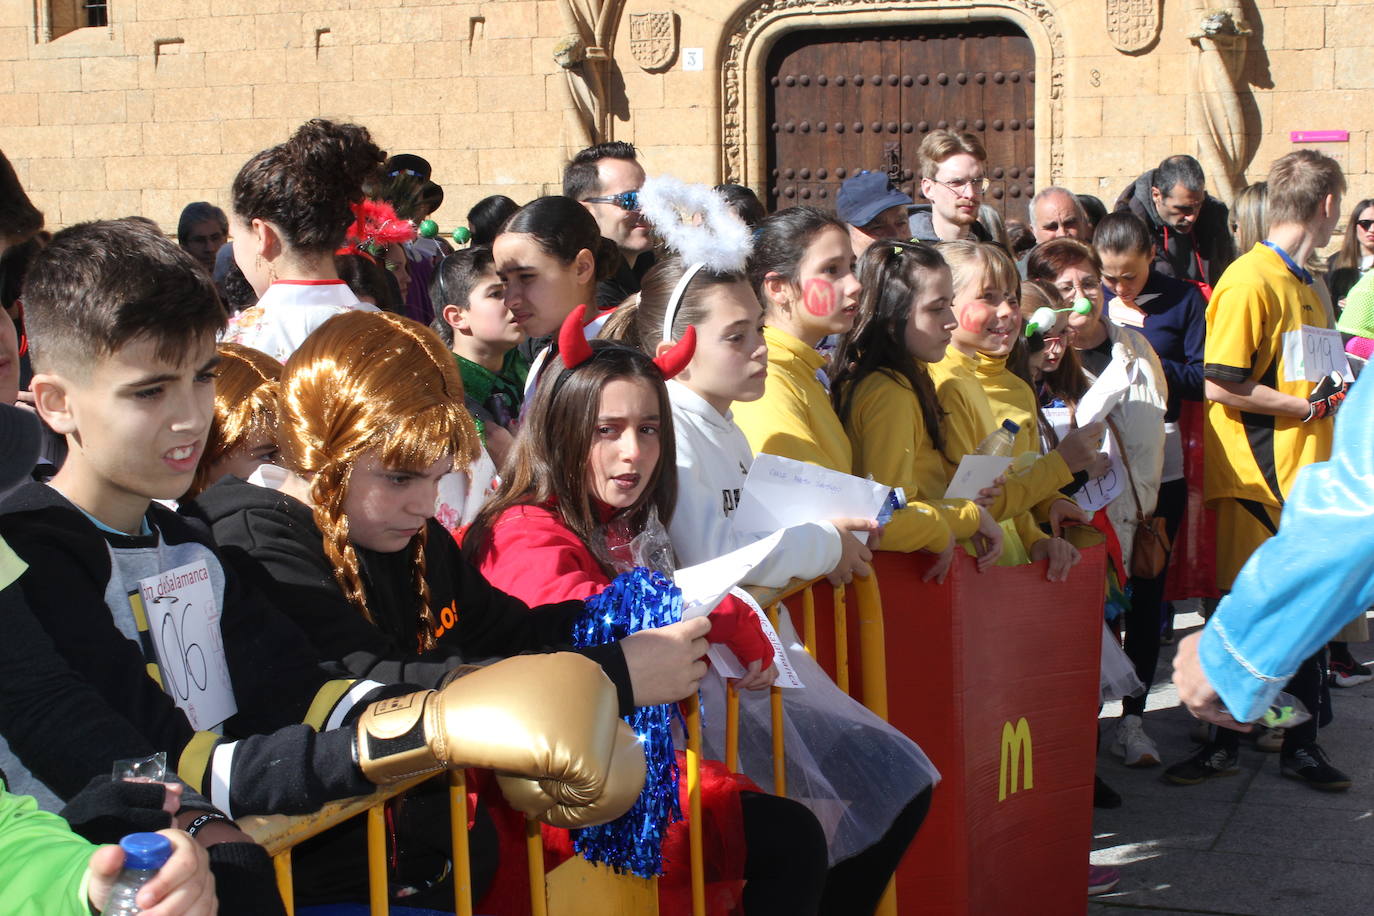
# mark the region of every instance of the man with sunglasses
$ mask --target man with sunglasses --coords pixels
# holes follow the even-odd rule
[[[639,291],[641,279],[654,264],[651,229],[639,210],[638,195],[646,176],[633,145],[622,141],[612,141],[595,145],[579,151],[565,167],[563,178],[563,194],[582,203],[597,221],[602,236],[618,248],[621,258],[614,275],[597,285],[597,306],[603,310],[614,308],[629,296]]]
[[[938,129],[926,134],[918,150],[921,173],[921,192],[931,203],[913,208],[909,223],[912,240],[932,243],[972,238],[978,241],[992,241],[991,236],[978,221],[979,209],[988,186],[985,149],[974,134]]]

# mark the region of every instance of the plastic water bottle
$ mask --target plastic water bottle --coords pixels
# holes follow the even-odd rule
[[[123,867],[108,897],[101,916],[129,916],[140,913],[141,909],[134,900],[143,886],[155,875],[172,853],[172,846],[168,837],[155,833],[134,833],[126,836],[119,842],[125,856]]]
[[[1019,425],[1012,420],[1004,420],[1001,426],[988,435],[977,447],[975,454],[989,456],[1010,457],[1014,456],[1014,445],[1015,437],[1019,431]]]

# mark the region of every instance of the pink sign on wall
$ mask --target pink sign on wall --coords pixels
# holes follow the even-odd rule
[[[1290,131],[1290,140],[1293,143],[1349,142],[1349,132],[1345,130],[1310,130],[1308,131]]]

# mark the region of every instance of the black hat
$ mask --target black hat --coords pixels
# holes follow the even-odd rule
[[[416,178],[421,182],[429,181],[432,173],[432,168],[429,162],[420,156],[409,154],[400,154],[391,157],[384,163],[383,174],[388,178],[394,177],[399,174],[408,174]]]

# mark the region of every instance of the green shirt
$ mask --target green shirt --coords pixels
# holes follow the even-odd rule
[[[493,422],[509,430],[520,413],[525,383],[530,364],[516,347],[506,353],[501,370],[496,373],[455,353],[457,365],[463,382],[466,402],[485,441],[484,422]]]

